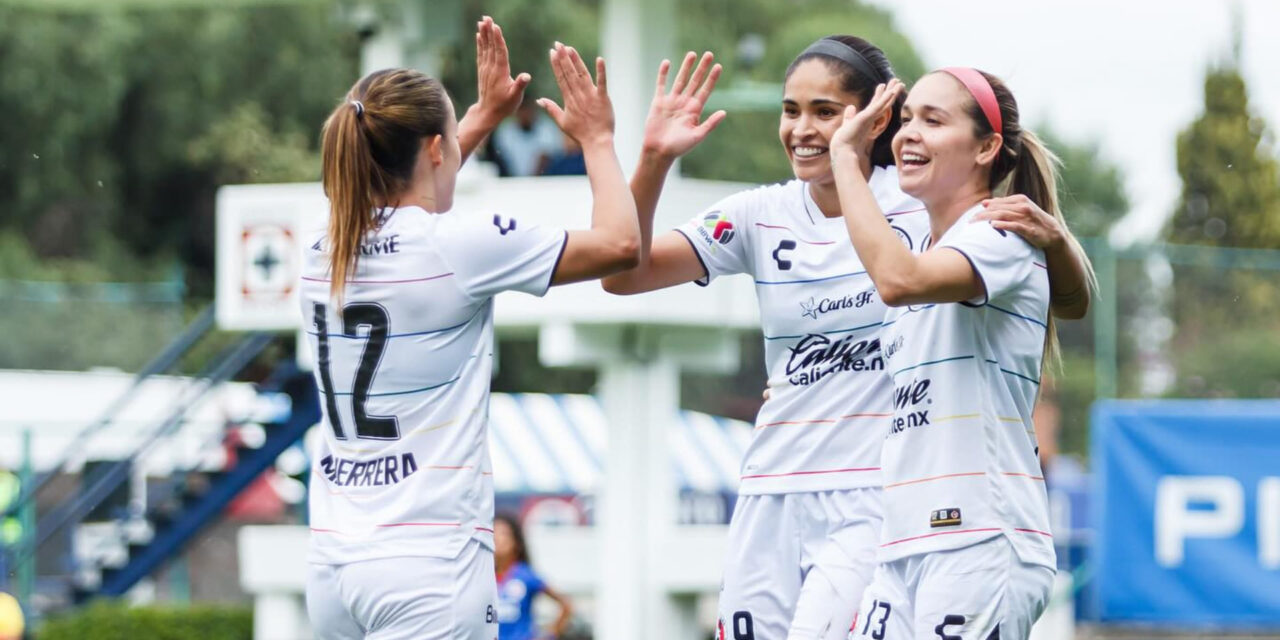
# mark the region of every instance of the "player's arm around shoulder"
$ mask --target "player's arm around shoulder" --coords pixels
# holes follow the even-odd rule
[[[1070,320],[1083,319],[1090,307],[1092,290],[1096,287],[1087,255],[1062,222],[1046,211],[1025,195],[1014,194],[1009,196],[990,199],[983,202],[984,210],[974,217],[972,223],[987,221],[996,229],[1014,232],[1044,252],[1045,263],[1049,277],[1052,313],[1055,317]]]

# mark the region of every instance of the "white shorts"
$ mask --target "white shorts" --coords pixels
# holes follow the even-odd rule
[[[717,638],[727,640],[845,640],[862,593],[872,578],[880,532],[882,491],[878,487],[832,491],[740,496],[731,519],[720,602]]]
[[[1002,536],[959,549],[913,556],[880,565],[871,586],[867,590],[847,640],[1027,640],[1034,623],[1047,606],[1056,572],[1046,566],[1022,563],[1007,539]]]
[[[498,633],[495,604],[497,597],[492,551],[473,540],[468,542],[457,558],[399,557],[356,562],[343,565],[310,564],[306,593],[306,604],[314,635],[319,640],[496,640]]]

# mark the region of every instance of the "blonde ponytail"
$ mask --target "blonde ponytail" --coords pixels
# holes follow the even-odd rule
[[[1023,194],[1056,219],[1065,234],[1065,239],[1071,251],[1075,252],[1084,268],[1087,285],[1092,292],[1097,290],[1096,276],[1091,263],[1078,240],[1071,231],[1060,209],[1057,185],[1061,161],[1033,132],[1019,128],[1017,132],[1016,153],[1013,158],[1013,166],[1001,189],[997,191],[1000,195]],[[1045,357],[1042,371],[1061,371],[1061,352],[1056,333],[1056,321],[1050,312],[1047,323]]]

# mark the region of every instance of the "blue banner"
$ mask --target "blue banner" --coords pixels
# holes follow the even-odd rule
[[[1098,610],[1103,621],[1213,627],[1280,627],[1280,401],[1100,401],[1093,409],[1091,458],[1094,467],[1096,540],[1093,552]]]

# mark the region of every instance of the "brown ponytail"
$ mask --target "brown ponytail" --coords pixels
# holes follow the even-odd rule
[[[410,184],[422,138],[445,134],[449,114],[448,97],[439,82],[416,71],[405,69],[391,69],[371,73],[358,81],[327,119],[322,130],[322,184],[331,205],[327,237],[330,257],[331,296],[340,308],[346,282],[356,270],[361,242],[381,224],[381,210],[398,205],[396,200]]]
[[[1060,208],[1057,188],[1059,159],[1033,132],[1021,128],[1017,103],[1008,87],[998,78],[988,73],[979,71],[990,85],[999,105],[1002,124],[1003,144],[992,166],[988,185],[994,195],[1022,194],[1056,219],[1066,235],[1066,242],[1078,256],[1084,268],[1088,285],[1092,291],[1097,291],[1097,282],[1092,265],[1077,238],[1072,234]],[[1047,322],[1044,370],[1060,369],[1061,361],[1055,322],[1051,312]],[[971,100],[967,112],[975,124],[975,137],[984,138],[993,133],[990,123],[975,100]]]

